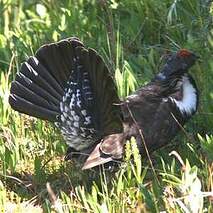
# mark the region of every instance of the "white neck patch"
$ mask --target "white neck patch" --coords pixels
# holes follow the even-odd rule
[[[197,96],[197,92],[195,87],[191,84],[187,76],[183,76],[182,79],[182,83],[183,95],[182,100],[177,100],[174,98],[170,97],[170,98],[176,105],[180,111],[181,113],[185,113],[189,115],[190,115],[196,111],[198,98]]]

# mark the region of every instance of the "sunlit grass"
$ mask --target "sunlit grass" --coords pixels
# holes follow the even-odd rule
[[[20,1],[0,1],[0,11],[2,15],[0,22],[0,210],[3,212],[9,209],[15,212],[48,212],[150,212],[212,212],[213,170],[212,158],[213,154],[213,131],[213,98],[212,94],[213,82],[213,64],[211,58],[213,50],[213,32],[211,28],[212,23],[213,7],[212,2],[195,0],[177,1],[166,0],[162,1],[151,0],[93,1],[86,0],[78,1],[71,0],[61,1],[42,1],[38,4],[33,1]],[[125,160],[118,172],[103,171],[99,172],[95,171],[86,172],[80,171],[80,165],[63,161],[66,146],[57,129],[50,124],[13,111],[8,104],[8,99],[10,84],[24,59],[35,52],[42,44],[55,41],[71,36],[77,36],[87,45],[96,49],[104,58],[108,66],[114,74],[120,97],[125,96],[150,80],[158,70],[162,62],[161,56],[170,51],[175,51],[180,48],[189,48],[201,57],[201,62],[190,70],[200,89],[200,106],[197,114],[186,126],[187,137],[183,134],[167,147],[160,150],[151,156],[155,171],[154,174],[149,162],[144,157],[139,156],[133,139],[127,143]],[[168,155],[172,150],[176,150],[175,155]]]

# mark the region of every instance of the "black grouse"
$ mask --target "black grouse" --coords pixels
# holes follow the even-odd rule
[[[145,153],[144,141],[150,152],[155,150],[165,145],[175,137],[181,128],[192,116],[196,112],[198,105],[198,91],[194,80],[188,72],[189,68],[195,63],[197,56],[188,50],[183,49],[170,55],[159,73],[149,83],[121,101],[118,96],[115,84],[110,72],[102,59],[95,50],[85,47],[83,43],[78,39],[73,37],[42,46],[36,53],[34,57],[30,57],[27,61],[22,64],[20,71],[12,82],[9,99],[9,103],[14,110],[42,119],[54,122],[56,126],[60,129],[68,146],[68,150],[67,159],[71,153],[85,153],[89,155],[84,165],[83,169],[88,169],[107,162],[121,159],[124,151],[125,142],[133,136],[136,138],[137,144],[141,154]]]

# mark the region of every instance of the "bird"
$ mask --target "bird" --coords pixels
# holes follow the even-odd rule
[[[125,147],[126,141],[133,137],[135,138],[140,154],[145,154],[147,149],[150,153],[168,144],[178,133],[187,121],[194,115],[197,110],[199,101],[199,92],[195,81],[188,71],[194,65],[198,58],[194,53],[186,49],[181,49],[168,55],[164,64],[156,75],[146,84],[122,100],[119,98],[112,71],[109,70],[100,54],[95,50],[86,46],[76,37],[70,37],[54,43],[45,44],[38,49],[34,56],[29,57],[21,66],[20,69],[11,85],[9,99],[9,103],[12,108],[17,111],[34,117],[52,122],[59,128],[68,147],[65,159],[68,160],[76,155],[80,155],[88,156],[83,161],[83,170],[90,169],[100,165],[122,160],[125,152]]]

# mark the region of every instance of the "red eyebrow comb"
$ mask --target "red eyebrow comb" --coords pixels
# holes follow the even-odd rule
[[[191,55],[191,52],[186,49],[181,49],[177,54],[178,56],[183,57],[187,57]]]

